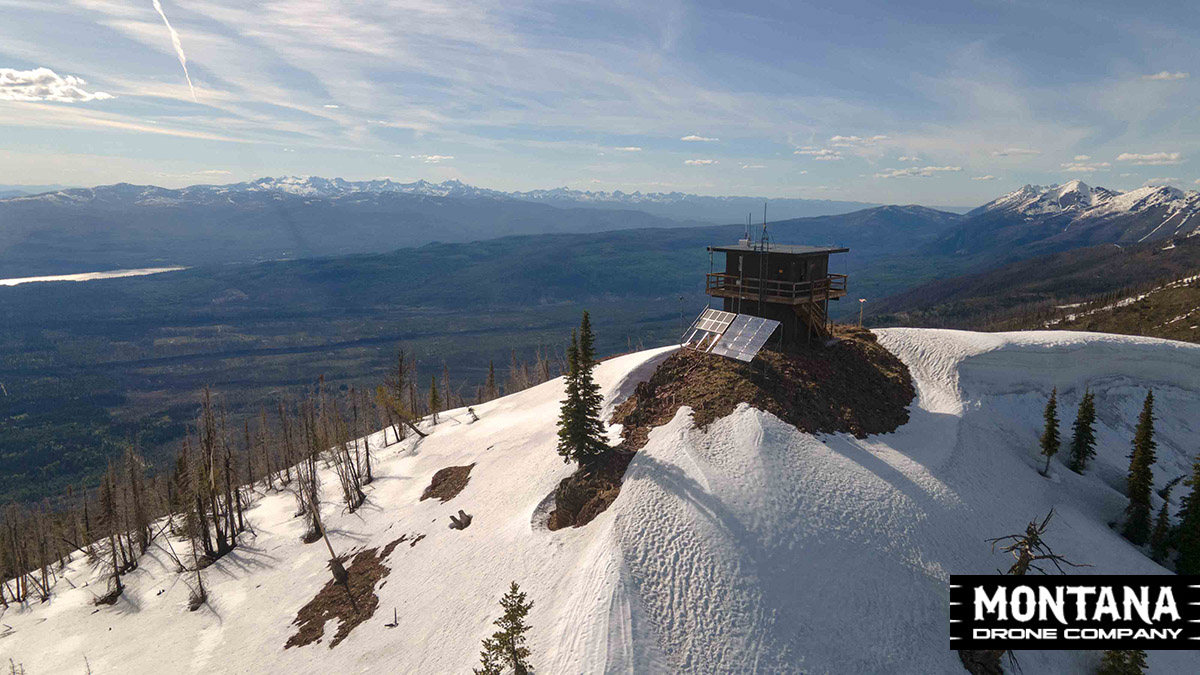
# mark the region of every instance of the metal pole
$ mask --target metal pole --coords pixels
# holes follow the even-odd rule
[[[859,298],[860,306],[860,316],[859,327],[863,327],[863,310],[865,306],[866,298]]]
[[[684,328],[684,301],[685,299],[683,295],[679,296],[680,306],[679,334],[682,341],[682,337]]]

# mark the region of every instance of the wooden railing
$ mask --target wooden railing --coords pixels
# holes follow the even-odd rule
[[[765,301],[792,304],[819,301],[842,296],[846,294],[847,274],[829,274],[826,278],[809,281],[794,282],[778,280],[753,278],[721,273],[708,273],[706,280],[706,294],[721,297],[739,297],[745,299],[757,299],[761,295]]]

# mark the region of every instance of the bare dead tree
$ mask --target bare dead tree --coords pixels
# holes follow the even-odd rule
[[[1025,576],[1031,569],[1045,575],[1045,570],[1040,563],[1050,562],[1061,575],[1066,573],[1063,565],[1071,567],[1087,567],[1091,565],[1074,563],[1053,551],[1043,537],[1054,514],[1053,508],[1044,519],[1031,521],[1027,526],[1025,532],[989,539],[993,553],[999,546],[1001,551],[1011,554],[1015,561],[1004,574],[1012,576]],[[1012,650],[964,650],[957,650],[965,669],[973,675],[1003,675],[1002,661],[1006,655],[1012,667],[1020,669]]]
[[[1046,531],[1054,513],[1052,509],[1040,523],[1036,520],[1030,522],[1023,534],[1012,534],[988,540],[992,547],[993,553],[1002,544],[1001,550],[1012,555],[1015,561],[1005,574],[1015,576],[1023,576],[1031,569],[1043,574],[1047,572],[1038,564],[1047,561],[1053,564],[1060,574],[1067,574],[1062,565],[1072,567],[1090,567],[1090,565],[1073,563],[1063,556],[1055,553],[1042,537]]]

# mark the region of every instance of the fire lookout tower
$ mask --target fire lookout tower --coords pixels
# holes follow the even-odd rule
[[[828,302],[837,300],[846,294],[847,275],[828,273],[830,254],[849,252],[847,248],[774,244],[765,238],[760,243],[745,239],[733,246],[708,246],[709,253],[723,253],[725,257],[725,271],[707,273],[706,295],[723,299],[723,311],[771,319],[780,323],[780,343],[783,347],[798,345],[815,337],[823,339],[830,335]]]

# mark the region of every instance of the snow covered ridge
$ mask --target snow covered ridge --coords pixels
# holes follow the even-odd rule
[[[1089,186],[1077,179],[1064,184],[1048,187],[1028,185],[1001,197],[973,211],[972,215],[998,211],[1009,211],[1029,216],[1068,215],[1075,219],[1105,218],[1139,212],[1162,206],[1170,215],[1185,210],[1193,213],[1200,208],[1200,192],[1192,191],[1185,192],[1169,186],[1148,186],[1125,192]]]
[[[205,571],[210,605],[187,612],[188,589],[166,556],[153,546],[115,606],[95,611],[90,591],[103,589],[106,570],[78,559],[64,571],[50,602],[4,611],[0,623],[0,655],[22,664],[30,675],[84,672],[84,657],[94,673],[465,673],[477,665],[481,638],[491,634],[500,596],[515,579],[535,604],[528,617],[531,661],[541,673],[964,673],[948,641],[948,577],[952,573],[989,574],[1011,562],[992,552],[984,539],[1016,531],[1054,506],[1057,514],[1046,537],[1057,552],[1095,567],[1072,570],[1080,575],[1168,573],[1109,527],[1126,505],[1121,493],[1132,432],[1147,387],[1153,387],[1157,404],[1155,488],[1189,467],[1200,413],[1200,346],[1154,339],[1066,332],[989,334],[923,329],[878,330],[879,340],[909,366],[918,392],[908,423],[893,433],[858,439],[842,434],[812,436],[746,405],[699,432],[685,409],[656,430],[630,465],[621,494],[610,508],[584,528],[546,531],[547,498],[571,468],[555,452],[555,424],[563,384],[559,379],[477,407],[477,422],[464,410],[449,411],[424,440],[411,439],[380,449],[366,507],[348,515],[329,497],[322,516],[338,551],[381,547],[403,535],[425,534],[419,544],[398,546],[383,562],[391,571],[376,589],[380,609],[331,650],[328,641],[284,650],[298,610],[329,580],[323,546],[299,542],[304,529],[290,494],[264,493],[247,513],[256,533]],[[1064,434],[1085,387],[1096,393],[1098,456],[1083,477],[1053,461],[1049,480],[1038,475],[1042,409],[1051,388],[1058,387]],[[595,371],[609,412],[670,353],[668,347],[604,361]],[[1091,673],[1098,659],[1096,652],[1024,652],[1017,655],[1027,675]],[[469,482],[450,502],[419,499],[436,470],[475,463]],[[1151,673],[1195,673],[1194,652],[1151,652]],[[461,509],[474,516],[470,528],[452,531],[447,517]]]
[[[564,188],[523,192],[505,192],[472,186],[457,180],[449,180],[437,183],[420,180],[409,183],[400,183],[387,178],[364,181],[349,181],[339,178],[283,176],[263,178],[247,182],[224,185],[197,185],[175,190],[157,187],[122,184],[92,188],[74,188],[36,195],[13,197],[12,201],[51,201],[64,203],[92,201],[106,193],[118,192],[134,197],[136,203],[157,204],[192,201],[209,197],[234,195],[238,193],[271,193],[321,199],[332,199],[353,196],[396,194],[433,197],[516,199],[547,202],[562,201],[628,203],[672,203],[701,197],[682,193],[599,192],[572,190]]]
[[[704,196],[679,192],[636,192],[575,190],[565,187],[524,191],[507,192],[472,186],[457,180],[451,180],[435,183],[423,180],[407,183],[397,182],[386,178],[362,181],[349,181],[339,178],[330,179],[314,176],[283,176],[262,178],[252,181],[223,185],[197,185],[176,189],[121,184],[91,188],[74,188],[35,195],[12,197],[12,201],[90,202],[108,193],[118,192],[131,195],[140,204],[166,204],[187,202],[246,193],[261,193],[287,195],[319,199],[335,199],[348,197],[393,194],[432,197],[509,199],[556,204],[650,205],[666,205],[690,202],[700,203],[733,201],[765,198],[738,196]]]

